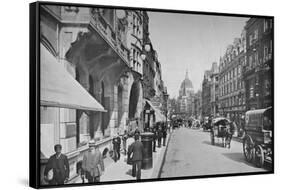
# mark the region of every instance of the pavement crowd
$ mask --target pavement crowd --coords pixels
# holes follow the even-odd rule
[[[103,175],[101,175],[100,180],[101,182],[112,181],[137,180],[136,179],[136,178],[132,176],[132,165],[128,164],[127,163],[127,155],[125,155],[125,153],[124,149],[121,149],[120,159],[115,162],[114,158],[108,157],[104,159],[105,167]],[[149,179],[158,178],[160,170],[165,154],[165,153],[167,146],[162,146],[160,147],[156,146],[156,152],[153,152],[153,167],[149,169],[143,170],[145,169],[142,169],[141,174],[141,179]],[[134,139],[135,138],[131,137],[127,139],[127,151],[130,144],[134,143]],[[79,175],[74,181],[73,179],[71,183],[84,183]],[[169,133],[167,136],[168,141],[169,141],[170,135]]]

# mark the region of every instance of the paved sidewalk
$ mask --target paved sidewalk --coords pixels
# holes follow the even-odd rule
[[[112,181],[132,180],[136,180],[136,178],[132,176],[132,166],[127,164],[127,156],[124,155],[121,150],[121,156],[120,160],[115,163],[113,160],[112,162],[104,161],[108,164],[105,164],[105,171],[103,175],[101,177],[101,182]],[[167,145],[165,146],[161,146],[161,148],[156,147],[156,152],[153,153],[153,165],[152,169],[142,170],[141,175],[141,179],[149,179],[158,178],[158,175],[160,171],[164,157],[165,151],[167,147]],[[79,176],[75,181],[74,183],[82,183],[82,181]],[[134,139],[128,139],[127,143],[128,145],[132,143]],[[171,134],[168,134],[166,140],[168,145],[169,139]],[[107,159],[105,160],[110,159],[112,158],[106,158]]]

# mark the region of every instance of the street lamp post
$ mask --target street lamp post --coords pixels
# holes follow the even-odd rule
[[[147,43],[148,44],[144,44],[143,47],[143,49],[140,56],[142,57],[140,58],[144,61],[146,58],[146,53],[150,52],[151,48],[151,45]],[[145,127],[145,123],[146,113],[147,115],[145,108],[146,107],[143,107],[143,111],[144,109],[143,114],[144,112],[143,117],[143,129],[145,129],[146,125]],[[148,125],[150,125],[150,112],[148,115]],[[140,39],[139,39],[142,43],[144,41]]]
[[[168,98],[169,96],[167,92],[165,90],[164,94],[165,106],[165,110],[166,124],[166,129],[168,126],[168,119],[167,121],[168,115]]]

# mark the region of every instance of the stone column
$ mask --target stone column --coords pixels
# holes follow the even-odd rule
[[[91,116],[93,121],[93,126],[92,132],[94,136],[94,138],[98,138],[101,139],[103,135],[102,134],[101,126],[102,114],[104,113],[100,112],[92,112]],[[94,80],[94,97],[101,105],[102,103],[101,91],[102,92],[101,86],[101,82],[97,80]]]

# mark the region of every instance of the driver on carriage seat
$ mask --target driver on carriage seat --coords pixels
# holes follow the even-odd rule
[[[233,122],[231,122],[227,125],[226,138],[226,147],[230,148],[231,144],[232,137],[234,133],[235,127]]]

